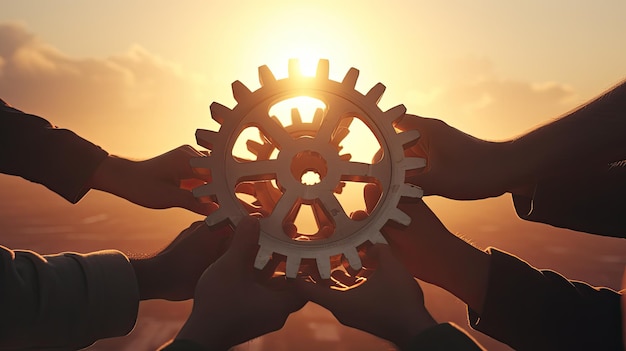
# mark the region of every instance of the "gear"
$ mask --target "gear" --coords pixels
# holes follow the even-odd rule
[[[351,67],[341,83],[329,79],[329,64],[327,60],[319,60],[315,77],[306,77],[300,73],[298,61],[291,59],[289,63],[288,78],[277,80],[267,66],[259,67],[260,88],[253,92],[238,80],[231,85],[237,104],[232,110],[216,102],[211,105],[211,117],[220,124],[219,132],[197,129],[196,136],[198,144],[210,150],[210,156],[192,159],[192,167],[210,172],[212,181],[192,190],[197,198],[209,197],[219,204],[219,209],[206,217],[207,225],[213,225],[229,219],[235,225],[251,211],[237,197],[236,192],[252,193],[257,199],[257,205],[267,213],[260,221],[261,233],[255,267],[262,270],[274,253],[286,256],[286,277],[296,277],[303,259],[315,259],[320,276],[325,279],[330,277],[332,261],[342,254],[354,270],[362,268],[358,247],[367,242],[387,243],[380,230],[389,219],[407,226],[411,220],[409,216],[397,208],[401,196],[421,197],[423,193],[419,187],[404,183],[405,171],[425,167],[425,159],[404,156],[404,146],[418,138],[420,134],[414,130],[397,133],[393,124],[407,112],[402,104],[384,112],[379,109],[378,103],[386,87],[379,82],[365,96],[355,89],[359,71]],[[352,220],[334,194],[341,192],[345,181],[376,183],[383,192],[375,209],[365,219]],[[350,154],[340,155],[342,141],[349,133],[349,126],[353,118],[358,118],[368,126],[381,145],[380,157],[372,164],[351,161]],[[307,96],[321,100],[327,109],[317,109],[311,123],[303,123],[297,110],[292,110],[292,125],[284,127],[277,118],[269,115],[270,108],[279,101],[298,96]],[[311,205],[319,230],[314,240],[302,240],[302,236],[285,231],[302,204]],[[258,127],[262,142],[248,141],[247,148],[256,156],[256,160],[244,160],[233,156],[233,148],[240,134],[249,127]],[[311,185],[302,184],[301,176],[311,170],[320,175],[319,183]]]

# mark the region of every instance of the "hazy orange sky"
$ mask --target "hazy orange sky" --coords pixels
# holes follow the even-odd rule
[[[497,140],[511,138],[563,114],[626,78],[626,1],[533,0],[519,1],[474,0],[302,1],[150,1],[146,0],[76,1],[0,0],[0,97],[21,110],[45,117],[59,127],[69,128],[112,153],[132,158],[152,157],[185,143],[196,146],[195,129],[215,127],[208,109],[213,100],[233,108],[231,83],[239,79],[253,91],[259,87],[257,67],[267,64],[278,78],[286,77],[288,58],[298,57],[310,65],[322,57],[330,60],[330,79],[341,80],[351,66],[361,70],[357,88],[364,93],[380,81],[388,87],[380,105],[384,109],[403,103],[410,113],[438,118],[477,137]],[[625,240],[586,235],[517,219],[509,195],[493,199],[466,202],[430,197],[426,200],[450,230],[480,247],[492,245],[522,256],[537,267],[550,267],[573,279],[581,279],[597,285],[619,287],[625,261]],[[71,210],[65,201],[42,188],[3,175],[4,208],[0,219],[18,229],[18,246],[47,252],[63,245],[112,245],[128,250],[131,238],[168,240],[174,232],[156,233],[169,223],[173,226],[192,219],[171,210],[134,213],[126,202],[93,191]],[[446,302],[434,310],[438,319],[447,320],[454,309],[460,323],[466,322],[465,305]],[[56,236],[25,236],[39,225],[45,230],[62,228]],[[112,244],[108,242],[108,231],[119,234]],[[89,227],[93,218],[105,219]],[[77,246],[81,249],[101,247]]]
[[[70,128],[111,152],[132,157],[152,156],[184,143],[195,145],[194,130],[210,125],[208,106],[213,100],[234,107],[229,84],[239,79],[252,89],[258,88],[257,67],[266,63],[278,77],[286,75],[288,57],[301,57],[307,63],[324,57],[330,60],[331,78],[339,81],[351,66],[362,71],[356,88],[365,91],[379,81],[388,87],[380,105],[384,108],[404,103],[411,113],[436,117],[476,136],[494,139],[508,138],[557,116],[615,84],[626,76],[626,47],[624,43],[626,2],[618,0],[594,2],[561,0],[512,2],[492,1],[266,1],[261,5],[255,1],[190,1],[176,2],[128,1],[88,2],[62,1],[49,2],[27,1],[4,1],[0,15],[0,96],[16,107],[46,117],[59,126]]]

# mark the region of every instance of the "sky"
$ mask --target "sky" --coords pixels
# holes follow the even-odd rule
[[[626,2],[609,0],[598,3],[565,0],[512,2],[486,1],[267,1],[262,4],[254,1],[184,1],[175,3],[158,1],[52,2],[2,0],[0,19],[0,96],[19,109],[46,117],[58,126],[69,128],[115,154],[140,158],[155,155],[184,143],[195,145],[194,130],[212,125],[208,107],[213,100],[233,108],[235,104],[229,85],[237,79],[253,90],[259,88],[257,66],[268,65],[277,77],[286,76],[288,58],[299,57],[306,69],[320,58],[330,59],[330,78],[339,81],[351,66],[361,70],[357,88],[364,92],[380,81],[388,87],[380,105],[382,109],[404,103],[410,113],[438,118],[477,137],[498,140],[511,138],[539,124],[545,123],[611,87],[626,76],[625,24],[619,16],[626,12]]]
[[[140,159],[155,156],[183,144],[196,145],[195,130],[216,128],[208,108],[214,100],[232,108],[235,104],[230,84],[238,79],[253,91],[260,87],[257,67],[267,65],[278,78],[286,77],[289,58],[299,58],[307,74],[321,57],[330,61],[330,79],[340,81],[351,66],[361,70],[356,88],[364,93],[380,81],[388,88],[379,104],[383,110],[403,103],[412,114],[437,118],[472,135],[489,140],[506,140],[549,122],[594,97],[626,78],[626,1],[533,0],[519,1],[472,0],[414,1],[391,0],[245,1],[150,1],[146,0],[74,1],[0,0],[0,97],[18,109],[41,116],[60,127],[67,128],[116,155]],[[566,239],[551,247],[533,239],[556,229],[517,220],[509,197],[478,202],[456,202],[429,197],[428,202],[451,230],[483,246],[494,245],[521,255],[541,267],[551,267],[573,278],[596,279],[595,284],[616,284],[623,270],[623,243],[560,231]],[[604,275],[591,271],[584,276],[576,269],[594,264]],[[604,253],[586,250],[597,243],[606,243]],[[613,260],[616,268],[609,272],[606,260]],[[582,244],[564,251],[562,245],[572,245]]]

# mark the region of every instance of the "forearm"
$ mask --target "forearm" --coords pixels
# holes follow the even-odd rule
[[[581,282],[570,281],[555,272],[547,270],[537,270],[518,258],[491,248],[491,260],[488,286],[482,312],[473,311],[470,305],[470,322],[472,327],[519,350],[558,350],[587,349],[622,350],[620,300],[620,294],[615,291],[604,288],[595,288]]]
[[[74,349],[87,346],[100,338],[120,336],[129,332],[134,324],[138,307],[137,289],[133,271],[124,255],[117,251],[109,250],[86,255],[67,253],[56,255],[42,256],[30,251],[13,251],[0,246],[0,309],[2,313],[0,320],[0,348],[47,348]]]
[[[0,172],[7,174],[19,176],[31,181],[42,184],[74,204],[89,190],[87,184],[98,166],[107,155],[104,150],[66,129],[58,129],[42,118],[33,115],[25,114],[0,103]]]
[[[624,134],[626,130],[626,82],[622,82],[599,97],[552,122],[536,129],[508,143],[510,163],[510,167],[514,167],[518,184],[531,184],[542,178],[546,178],[573,170],[580,172],[606,167],[613,162],[626,159],[626,144]]]

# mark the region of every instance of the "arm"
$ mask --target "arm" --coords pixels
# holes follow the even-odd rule
[[[63,349],[75,349],[85,347],[101,338],[125,335],[132,330],[137,313],[139,299],[137,285],[132,267],[126,257],[118,251],[110,250],[83,255],[74,253],[42,256],[30,251],[12,251],[0,245],[0,309],[2,313],[0,320],[0,348],[20,349],[57,347]]]
[[[202,222],[196,222],[179,234],[175,240],[163,250],[149,257],[129,259],[119,251],[109,250],[87,254],[69,253],[42,256],[30,251],[13,251],[0,246],[0,330],[0,349],[47,348],[73,349],[85,347],[102,338],[124,335],[132,330],[136,318],[139,301],[149,299],[184,300],[192,297],[198,279],[204,270],[224,252],[230,241],[231,233],[230,227],[215,229],[209,228]]]
[[[215,209],[214,204],[199,202],[189,190],[203,183],[205,179],[194,172],[190,165],[190,159],[204,156],[188,144],[147,160],[134,161],[111,155],[97,146],[66,129],[57,128],[43,118],[24,113],[7,105],[0,99],[0,173],[20,176],[30,181],[42,184],[72,203],[76,203],[92,188],[110,193],[142,206],[157,209],[176,207],[181,207],[206,216]]]
[[[303,280],[298,282],[301,293],[308,299],[328,309],[342,324],[362,330],[392,342],[402,350],[483,350],[471,337],[450,323],[437,324],[425,307],[423,293],[420,286],[399,261],[394,258],[388,246],[379,244],[370,248],[367,253],[370,259],[377,261],[375,272],[362,284],[349,290],[341,291],[329,288],[326,285]]]
[[[621,335],[620,294],[610,289],[592,287],[582,282],[569,281],[553,271],[536,269],[516,257],[494,249],[483,251],[458,238],[448,231],[421,200],[414,203],[402,204],[402,209],[412,217],[411,225],[404,231],[390,226],[384,227],[384,233],[396,255],[415,277],[424,279],[453,293],[468,305],[472,327],[519,350],[590,349],[620,349]]]
[[[66,129],[56,128],[44,119],[33,115],[26,114],[10,107],[0,100],[0,173],[20,176],[30,181],[42,184],[71,202],[76,203],[84,196],[89,189],[86,185],[98,167],[108,155],[104,150]]]
[[[202,274],[195,292],[194,305],[190,316],[172,343],[164,346],[163,350],[227,350],[236,345],[278,329],[282,327],[290,313],[298,311],[306,302],[294,292],[291,284],[282,277],[266,279],[262,277],[263,272],[255,270],[253,266],[255,255],[258,248],[259,225],[258,220],[246,216],[237,226],[232,245],[225,254]]]
[[[501,142],[492,142],[478,139],[451,127],[439,120],[407,115],[398,124],[399,130],[418,129],[422,135],[417,144],[406,151],[409,156],[426,157],[428,165],[424,171],[412,173],[408,178],[411,183],[421,186],[427,195],[439,195],[456,199],[475,199],[498,196],[508,192],[512,194],[518,214],[523,218],[588,232],[619,236],[623,234],[626,223],[621,216],[606,215],[607,211],[614,213],[616,208],[625,208],[626,181],[626,169],[620,161],[626,159],[626,145],[624,135],[626,128],[626,82],[623,82],[602,96],[550,123],[512,140]],[[612,222],[606,224],[609,216]]]

